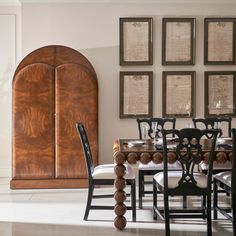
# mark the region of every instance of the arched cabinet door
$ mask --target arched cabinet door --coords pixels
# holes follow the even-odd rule
[[[90,62],[80,53],[73,49],[62,46],[53,45],[37,49],[25,57],[16,69],[13,81],[13,105],[12,148],[13,152],[12,165],[12,179],[9,186],[13,189],[36,188],[70,188],[85,187],[87,184],[87,176],[84,157],[79,137],[76,131],[75,122],[83,122],[88,129],[88,135],[94,159],[94,163],[98,163],[98,91],[96,74]]]
[[[64,64],[56,68],[55,78],[56,90],[56,97],[55,104],[56,116],[56,178],[87,178],[86,166],[82,148],[80,141],[78,139],[78,134],[75,128],[75,125],[77,121],[83,122],[88,131],[88,137],[91,142],[91,147],[95,163],[97,163],[97,144],[96,140],[98,135],[97,130],[97,83],[90,71],[78,64]]]
[[[54,86],[55,76],[54,67],[43,63],[36,63],[27,66],[20,70],[14,80],[13,85],[14,96],[13,97],[13,168],[13,179],[41,179],[54,178],[55,174],[54,167],[54,144],[55,134],[54,129],[55,125],[54,120]]]

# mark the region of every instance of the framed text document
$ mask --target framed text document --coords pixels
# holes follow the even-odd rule
[[[143,71],[133,72],[120,72],[120,118],[128,118],[147,117],[151,117],[153,110],[152,106],[153,102],[153,73],[149,71],[147,72]]]

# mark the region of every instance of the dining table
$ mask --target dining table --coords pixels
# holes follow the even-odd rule
[[[114,211],[116,216],[114,220],[114,224],[115,228],[119,230],[123,230],[127,225],[127,221],[125,215],[127,209],[125,204],[126,196],[125,188],[126,186],[126,181],[124,177],[126,169],[124,165],[127,162],[132,165],[138,162],[145,164],[147,164],[152,160],[155,164],[159,164],[163,162],[163,151],[160,145],[156,145],[153,140],[149,139],[145,140],[129,139],[120,139],[114,141],[113,146],[113,154],[115,165],[114,169],[116,176],[114,183],[114,196],[115,202]],[[232,160],[232,145],[232,141],[228,140],[221,144],[216,145],[214,156],[214,162],[223,164]],[[171,139],[166,142],[169,146],[167,155],[168,163],[172,163],[177,160],[177,156],[175,152],[175,147],[177,143],[176,139]],[[210,147],[210,140],[205,138],[201,144],[203,152],[199,158],[199,162],[205,162],[207,165],[208,161],[210,152],[209,145]]]

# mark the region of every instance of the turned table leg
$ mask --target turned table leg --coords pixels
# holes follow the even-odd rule
[[[120,152],[116,152],[115,154],[114,152],[114,159],[116,163],[115,170],[115,172],[117,176],[114,183],[116,190],[114,196],[115,202],[116,200],[116,206],[115,204],[114,209],[116,216],[114,220],[114,225],[117,229],[122,230],[125,228],[126,224],[126,219],[124,215],[126,212],[126,206],[124,203],[124,202],[126,199],[126,193],[124,189],[125,189],[126,185],[126,181],[124,178],[125,173],[126,169],[124,165],[125,161],[126,161],[125,156],[124,154]]]

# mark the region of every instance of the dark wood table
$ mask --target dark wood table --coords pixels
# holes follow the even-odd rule
[[[116,202],[114,209],[116,216],[114,220],[114,225],[117,229],[122,230],[126,227],[127,220],[124,215],[126,212],[126,206],[124,202],[126,198],[126,193],[124,189],[126,185],[126,182],[124,178],[125,172],[124,164],[126,161],[131,164],[135,164],[138,160],[139,161],[144,164],[146,164],[151,161],[157,164],[163,162],[163,157],[162,150],[158,150],[150,140],[143,140],[143,144],[139,146],[130,146],[127,144],[131,141],[136,141],[133,139],[123,139],[114,141],[113,146],[113,154],[114,160],[116,164],[115,168],[115,172],[117,176],[114,183],[115,189],[114,197]],[[215,160],[219,163],[223,163],[232,158],[232,151],[224,148],[217,147],[215,151]],[[209,140],[206,139],[202,144],[204,152],[200,158],[203,161],[207,163],[209,155]],[[168,155],[168,162],[170,163],[175,162],[177,158],[174,150],[169,150]]]

